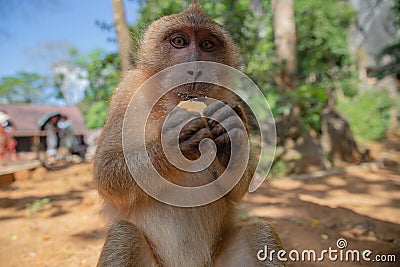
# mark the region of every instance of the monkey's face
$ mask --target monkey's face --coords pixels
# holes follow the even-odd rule
[[[175,65],[181,63],[195,61],[213,61],[221,63],[224,63],[224,55],[226,49],[222,40],[216,35],[206,29],[188,28],[177,29],[166,35],[162,42],[163,49],[169,56],[171,65]]]
[[[174,65],[187,62],[198,61],[211,61],[220,63],[235,67],[237,66],[237,50],[229,33],[223,27],[212,20],[202,11],[200,6],[193,4],[187,9],[179,14],[164,17],[150,25],[144,36],[139,53],[140,60],[137,64],[153,73]]]

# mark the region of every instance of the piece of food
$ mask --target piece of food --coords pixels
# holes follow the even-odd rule
[[[195,100],[188,100],[186,101],[180,101],[178,105],[178,106],[187,110],[190,111],[199,112],[197,113],[203,114],[204,109],[208,106],[203,102],[202,102]]]

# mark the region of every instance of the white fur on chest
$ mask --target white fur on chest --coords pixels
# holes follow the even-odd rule
[[[219,201],[203,207],[191,208],[178,208],[159,203],[154,203],[154,207],[146,209],[145,212],[136,211],[132,215],[131,221],[139,227],[143,231],[153,250],[158,252],[158,256],[166,267],[185,266],[210,266],[212,263],[212,252],[220,237],[218,236],[221,230],[225,215],[220,212],[227,209],[221,209],[221,205],[225,205],[224,201]]]

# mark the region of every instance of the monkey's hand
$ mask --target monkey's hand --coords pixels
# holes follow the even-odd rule
[[[208,125],[211,130],[212,138],[217,146],[218,151],[217,155],[221,163],[226,167],[228,163],[230,158],[231,148],[232,143],[239,146],[243,143],[243,138],[247,138],[247,135],[245,127],[246,123],[246,119],[240,107],[236,104],[227,104],[223,102],[215,102],[210,105],[203,111],[205,116],[214,118],[215,119],[208,118]],[[232,109],[235,113],[233,114]],[[224,125],[225,127],[221,126]]]
[[[201,116],[198,112],[189,111],[183,108],[177,107],[169,116],[166,121],[163,127],[162,132],[166,139],[168,144],[174,146],[176,143],[177,136],[179,136],[179,147],[183,155],[190,160],[194,160],[200,157],[199,145],[202,140],[206,138],[211,138],[211,132],[206,119]]]

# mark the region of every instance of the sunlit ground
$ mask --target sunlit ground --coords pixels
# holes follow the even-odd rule
[[[287,251],[294,249],[300,250],[311,249],[318,251],[331,247],[335,249],[337,239],[346,238],[349,249],[370,250],[377,254],[396,254],[399,260],[400,254],[400,174],[399,165],[391,166],[373,166],[369,168],[359,168],[342,175],[323,178],[301,180],[284,178],[266,182],[256,193],[246,196],[241,206],[240,217],[245,220],[255,216],[266,218],[275,226]],[[40,168],[30,174],[26,172],[18,173],[16,182],[0,190],[0,266],[95,266],[103,242],[104,230],[104,222],[100,213],[101,204],[95,191],[91,186],[92,164],[78,164],[60,171],[50,171]],[[290,264],[294,266],[399,266],[394,264],[355,262],[300,262]]]

